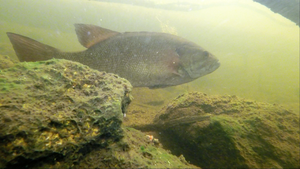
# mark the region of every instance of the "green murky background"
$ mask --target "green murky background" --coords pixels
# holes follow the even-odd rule
[[[95,24],[113,30],[122,32],[127,31],[145,31],[166,32],[174,34],[195,42],[219,58],[221,67],[213,73],[198,79],[188,84],[160,89],[137,88],[132,92],[136,100],[132,103],[140,108],[156,110],[166,104],[172,99],[182,93],[194,91],[220,95],[227,94],[270,103],[280,104],[299,112],[299,27],[292,22],[264,6],[249,0],[215,0],[199,1],[195,0],[185,1],[147,1],[148,5],[142,6],[135,3],[129,4],[82,0],[0,0],[0,54],[8,55],[17,60],[5,32],[13,32],[27,36],[57,48],[67,51],[79,51],[84,49],[77,40],[73,24],[80,23]]]

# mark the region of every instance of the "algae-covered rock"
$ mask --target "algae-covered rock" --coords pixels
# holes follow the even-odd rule
[[[131,100],[130,93],[132,87],[128,81],[113,74],[93,70],[79,63],[63,60],[53,60],[38,62],[25,62],[17,64],[13,68],[3,69],[0,73],[0,168],[25,166],[29,167],[48,166],[44,164],[55,164],[63,159],[67,159],[70,161],[63,161],[64,165],[69,167],[92,149],[91,146],[96,144],[99,147],[106,147],[112,142],[120,140],[123,134],[120,125],[127,106]]]
[[[161,110],[161,114],[156,117],[152,126],[151,130],[155,128],[161,132],[161,136],[160,140],[165,147],[171,149],[173,153],[178,155],[182,153],[192,163],[203,168],[299,168],[299,116],[292,112],[279,106],[265,103],[261,103],[232,96],[210,96],[200,93],[190,93],[180,96],[167,106]]]
[[[16,62],[17,61],[13,61],[10,57],[6,55],[1,55],[0,53],[0,70],[3,69],[8,68],[14,66],[14,65]]]
[[[123,129],[124,133],[124,137],[118,142],[114,144],[110,144],[107,148],[103,149],[95,149],[85,156],[83,158],[79,164],[72,166],[75,168],[192,168],[194,169],[199,167],[189,164],[182,155],[179,157],[173,155],[168,151],[164,149],[160,146],[154,144],[148,140],[145,134],[139,131],[129,127],[126,127]],[[57,168],[61,165],[58,164],[52,167]]]

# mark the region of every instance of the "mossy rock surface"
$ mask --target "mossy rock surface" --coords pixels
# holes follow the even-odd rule
[[[97,71],[78,63],[65,60],[60,60],[52,59],[52,60],[40,62],[28,62],[18,63],[13,67],[1,70],[0,77],[0,168],[11,167],[31,167],[44,166],[44,163],[53,164],[62,159],[69,159],[69,163],[73,163],[74,159],[78,160],[83,156],[90,151],[92,145],[98,145],[98,147],[106,147],[112,142],[118,141],[124,136],[121,127],[122,119],[127,107],[131,100],[130,94],[132,87],[128,81],[113,74]],[[68,166],[68,161],[63,162]]]
[[[148,140],[145,134],[139,131],[129,127],[124,127],[124,137],[120,141],[110,145],[106,148],[96,148],[84,157],[79,164],[72,166],[74,168],[191,168],[195,169],[199,167],[189,164],[182,155],[178,157],[170,153],[170,151],[163,149],[161,145],[156,145],[152,142]],[[52,167],[55,168],[61,166],[61,164],[57,163],[58,164]]]
[[[0,72],[1,70],[1,69],[5,69],[11,67],[13,67],[16,62],[17,61],[13,61],[10,57],[6,55],[1,55],[0,53]]]
[[[194,164],[203,168],[300,168],[299,159],[299,115],[278,105],[262,103],[233,96],[208,96],[202,93],[195,92],[178,96],[174,101],[162,109],[155,119],[153,125],[134,127],[144,130],[155,130],[161,132],[158,136],[164,147],[171,150],[174,154],[178,155],[183,154],[187,160]]]

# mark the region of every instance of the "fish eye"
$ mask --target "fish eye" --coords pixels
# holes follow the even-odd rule
[[[203,52],[203,53],[205,57],[208,57],[209,55],[210,54],[206,51]]]

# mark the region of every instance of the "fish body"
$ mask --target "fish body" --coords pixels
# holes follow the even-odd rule
[[[12,33],[7,33],[8,36],[20,61],[38,61],[52,59],[50,58],[66,59],[79,62],[97,70],[116,74],[130,81],[134,87],[143,87],[156,88],[177,85],[189,82],[212,72],[218,68],[220,64],[217,58],[194,43],[174,35],[162,33],[148,32],[129,32],[121,33],[113,31],[93,25],[75,24],[75,29],[80,43],[88,49],[80,52],[62,52],[50,46],[46,45],[24,36]]]

